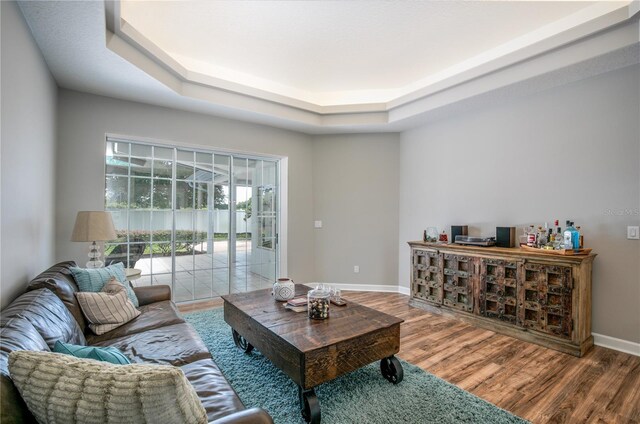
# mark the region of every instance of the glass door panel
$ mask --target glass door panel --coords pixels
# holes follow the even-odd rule
[[[225,295],[230,293],[229,267],[230,223],[230,174],[231,160],[230,156],[226,155],[214,154],[214,170],[212,182],[214,194],[210,221],[211,229],[214,240],[210,248],[210,252],[212,257],[212,269],[213,291],[215,296]]]
[[[194,299],[204,299],[213,297],[213,286],[212,269],[213,261],[211,253],[213,246],[213,235],[210,222],[212,217],[213,193],[212,175],[213,171],[213,154],[196,152],[195,157],[194,190],[194,234],[193,253],[195,286]]]
[[[183,301],[190,301],[196,299],[196,290],[194,256],[196,238],[195,233],[195,177],[196,171],[194,151],[178,149],[176,169],[180,169],[180,175],[176,179],[174,224],[175,228],[174,239],[174,288],[175,292],[174,297]]]
[[[247,277],[246,273],[247,257],[247,250],[250,249],[249,243],[250,237],[251,197],[249,177],[249,160],[245,158],[233,158],[233,207],[231,212],[233,221],[231,227],[236,229],[230,239],[231,274],[230,287],[230,291],[234,293],[247,291]]]

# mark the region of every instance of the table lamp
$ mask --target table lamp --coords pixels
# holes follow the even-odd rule
[[[88,256],[90,258],[86,265],[87,268],[103,268],[104,262],[100,260],[101,253],[95,241],[104,241],[113,240],[117,238],[111,214],[110,212],[102,211],[80,211],[77,215],[73,232],[71,237],[71,241],[78,242],[92,242]]]

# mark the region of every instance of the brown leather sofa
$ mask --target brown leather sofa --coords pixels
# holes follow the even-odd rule
[[[29,350],[50,351],[58,339],[67,343],[117,347],[134,363],[168,364],[180,367],[196,391],[207,413],[209,421],[216,424],[247,423],[274,423],[267,412],[259,408],[246,409],[215,363],[206,347],[194,329],[180,317],[172,300],[169,286],[148,286],[134,289],[139,300],[141,315],[132,321],[108,333],[98,336],[90,332],[74,295],[78,288],[69,268],[76,265],[71,261],[57,264],[44,272],[30,282],[25,293],[17,298],[0,313],[0,394],[1,398],[0,419],[1,424],[36,422],[10,379],[8,369],[8,354],[15,350]]]

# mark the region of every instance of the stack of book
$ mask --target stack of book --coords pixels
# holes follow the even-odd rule
[[[301,295],[288,300],[284,308],[289,309],[295,312],[302,312],[307,311],[307,296],[305,295]]]

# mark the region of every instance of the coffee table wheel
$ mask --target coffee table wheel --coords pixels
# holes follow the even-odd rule
[[[390,356],[381,360],[380,365],[381,373],[386,379],[394,384],[400,383],[403,379],[403,369],[401,364],[399,360],[394,356]]]
[[[246,353],[250,353],[253,349],[254,347],[242,336],[234,329],[232,329],[232,333],[234,342],[237,347],[242,350]]]
[[[304,420],[308,423],[315,424],[319,424],[321,420],[320,404],[318,399],[313,388],[308,390],[304,390],[301,388],[299,389],[300,393],[301,410]]]

